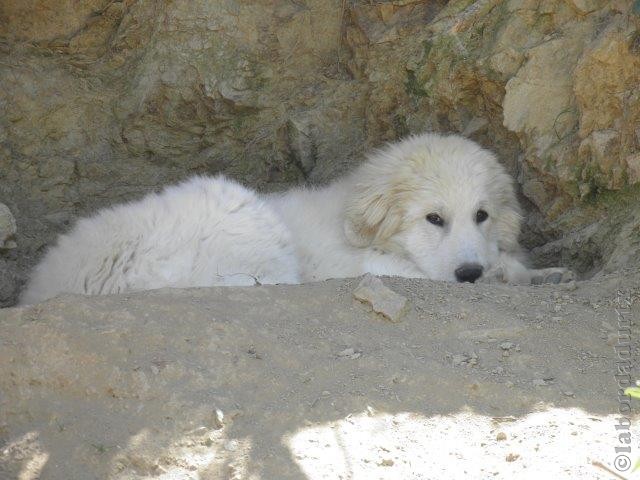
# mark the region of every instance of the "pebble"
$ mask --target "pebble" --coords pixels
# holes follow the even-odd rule
[[[561,282],[562,278],[562,273],[558,272],[556,272],[548,275],[545,279],[546,283],[558,284]]]
[[[453,355],[452,360],[454,366],[458,366],[463,364],[467,362],[469,358],[467,355],[461,354],[455,354],[457,355]]]
[[[247,354],[248,354],[254,358],[257,359],[262,359],[261,355],[258,353],[255,347],[256,346],[251,345],[247,350]]]
[[[510,342],[503,342],[499,345],[502,350],[509,350],[515,346],[514,343]]]
[[[216,429],[220,429],[224,427],[224,414],[221,409],[216,409],[214,413],[213,423],[215,428]]]
[[[353,294],[354,298],[362,302],[370,305],[374,312],[379,313],[387,319],[393,322],[399,322],[406,311],[408,307],[409,303],[407,299],[386,287],[380,279],[370,274],[365,274]]]
[[[346,349],[338,353],[338,357],[344,357],[352,359],[356,359],[360,357],[362,353],[357,351],[353,348],[346,348]]]

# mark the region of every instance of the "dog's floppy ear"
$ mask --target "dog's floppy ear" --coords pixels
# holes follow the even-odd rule
[[[493,185],[497,190],[495,195],[498,202],[499,208],[495,226],[497,234],[499,250],[505,252],[515,252],[519,250],[518,237],[520,232],[522,220],[523,219],[515,192],[512,178],[505,173],[502,173],[494,178]]]
[[[498,236],[498,246],[500,251],[509,252],[514,252],[519,250],[518,238],[520,231],[522,216],[518,208],[513,204],[511,205],[505,205],[500,213],[496,224],[496,228]]]
[[[344,228],[346,238],[353,246],[363,247],[382,242],[398,231],[402,222],[402,216],[398,203],[394,198],[391,185],[387,182],[377,182],[373,185],[362,183],[356,185],[346,205]]]

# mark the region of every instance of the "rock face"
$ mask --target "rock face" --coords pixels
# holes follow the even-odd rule
[[[8,207],[0,202],[0,250],[7,250],[15,248],[17,246],[14,240],[17,230],[16,221]]]
[[[16,222],[9,208],[0,202],[0,308],[12,305],[16,302],[17,298],[19,279],[18,281],[17,263],[15,257],[15,250],[17,245],[14,239],[17,232]]]
[[[112,202],[130,198],[193,173],[224,172],[252,186],[274,189],[302,181],[325,182],[360,160],[364,150],[413,132],[428,130],[462,132],[498,152],[522,187],[523,201],[530,214],[524,243],[536,253],[540,264],[562,261],[583,274],[640,261],[639,226],[640,156],[640,20],[630,1],[538,0],[405,0],[370,4],[332,0],[279,1],[193,0],[93,0],[84,2],[4,0],[0,7],[0,197],[18,216],[21,269],[30,266],[58,231],[64,230],[75,217]]]

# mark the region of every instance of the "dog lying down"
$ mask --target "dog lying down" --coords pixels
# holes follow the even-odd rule
[[[105,209],[90,218],[82,219],[49,250],[34,271],[22,297],[21,304],[36,303],[61,293],[106,294],[170,287],[296,283],[357,276],[367,273],[459,282],[498,281],[520,284],[568,281],[572,273],[562,268],[532,270],[521,264],[517,239],[522,221],[511,179],[492,153],[469,140],[456,135],[444,136],[428,133],[404,139],[370,155],[366,161],[347,176],[327,186],[297,188],[281,193],[260,195],[223,176],[195,177],[137,201]]]

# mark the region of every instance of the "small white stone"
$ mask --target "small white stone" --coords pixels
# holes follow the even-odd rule
[[[355,349],[351,348],[347,348],[337,354],[340,357],[349,357],[353,356],[356,352],[355,353]]]
[[[238,448],[238,444],[237,440],[231,440],[225,443],[225,450],[232,452],[236,451]]]
[[[224,414],[221,409],[216,409],[214,413],[213,424],[216,429],[220,429],[224,427]]]
[[[466,355],[462,354],[455,354],[457,355],[453,355],[452,360],[454,366],[458,366],[462,364],[467,362],[468,358]]]
[[[354,298],[362,302],[370,305],[374,312],[381,314],[387,319],[393,322],[399,322],[408,307],[408,300],[385,286],[380,279],[370,274],[365,274],[353,294]]]

